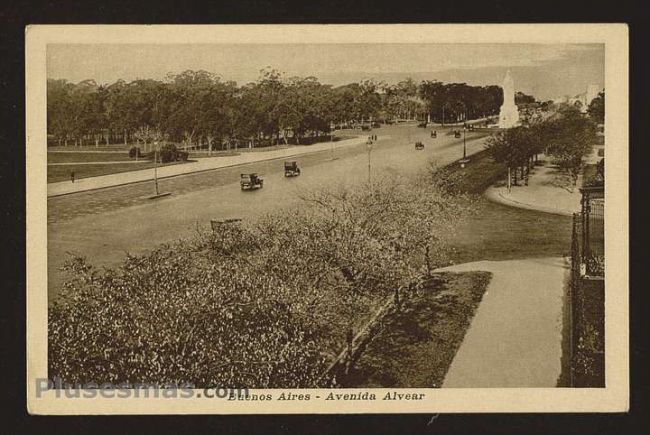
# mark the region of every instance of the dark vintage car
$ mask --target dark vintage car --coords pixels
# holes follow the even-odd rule
[[[437,131],[434,130],[430,132],[432,133],[430,134],[431,138],[437,138]]]
[[[263,187],[263,178],[256,173],[252,173],[248,174],[241,174],[240,185],[242,190],[251,190]]]
[[[298,176],[301,174],[301,170],[298,166],[296,161],[293,161],[289,162],[284,162],[284,171],[285,177],[289,177]]]
[[[461,133],[460,130],[455,130],[454,132],[454,136],[455,138],[459,138],[461,137]]]
[[[415,148],[416,150],[420,150],[424,149],[424,144],[420,141],[419,141],[415,143]]]
[[[372,129],[370,128],[372,128],[370,124],[362,124],[361,126],[361,130],[364,131],[368,131]]]

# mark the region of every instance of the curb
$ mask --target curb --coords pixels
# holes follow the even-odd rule
[[[509,206],[552,214],[566,216],[572,216],[574,212],[546,207],[528,204],[504,196],[501,188],[489,187],[484,193],[485,197],[494,202]]]

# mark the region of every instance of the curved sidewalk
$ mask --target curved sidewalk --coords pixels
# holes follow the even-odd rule
[[[443,388],[471,388],[544,387],[555,387],[561,371],[563,288],[569,270],[563,258],[537,258],[531,259],[500,261],[482,261],[451,266],[440,270],[456,272],[475,271],[487,271],[492,273],[492,278],[460,347],[454,358],[443,383]]]
[[[528,186],[512,186],[509,193],[506,186],[492,186],[483,193],[490,200],[510,206],[561,215],[571,216],[581,208],[580,204],[581,196],[577,186],[571,191],[557,185],[558,170],[548,166],[541,166],[534,169],[530,177]]]
[[[270,160],[281,159],[328,150],[357,145],[366,142],[367,136],[363,136],[334,142],[325,142],[312,145],[298,145],[279,150],[252,152],[246,152],[235,156],[213,157],[205,157],[196,161],[177,165],[163,166],[157,169],[159,179],[229,167]],[[47,196],[50,197],[141,182],[153,179],[153,169],[149,169],[139,170],[79,179],[74,182],[66,181],[47,184]],[[387,139],[391,136],[378,136],[378,140]]]

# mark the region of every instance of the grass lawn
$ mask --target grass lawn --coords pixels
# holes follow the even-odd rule
[[[464,193],[477,194],[481,194],[489,187],[498,181],[506,177],[507,171],[501,164],[494,162],[490,156],[488,151],[485,150],[469,156],[470,160],[464,169],[457,163],[453,163],[445,167],[441,171],[442,175],[446,180],[447,185],[451,190]]]
[[[571,240],[571,217],[556,215],[497,204],[482,198],[476,202],[476,212],[458,224],[457,231],[450,242],[454,250],[452,257],[455,264],[483,260],[509,260],[521,258],[544,257],[557,257],[569,255]]]
[[[89,152],[114,151],[121,151],[128,152],[131,146],[136,144],[132,144],[124,145],[123,143],[119,144],[115,144],[107,145],[100,143],[98,147],[96,147],[93,145],[75,146],[71,145],[67,146],[48,146],[46,151],[62,151],[85,152]]]
[[[121,161],[129,161],[134,160],[129,157],[127,152],[73,152],[75,153],[69,152],[63,153],[49,152],[47,159],[48,163],[65,163],[88,162],[98,162]]]
[[[75,179],[78,179],[111,174],[153,168],[154,162],[146,162],[148,163],[137,164],[127,163],[121,164],[75,165],[53,166],[48,166],[47,171],[47,182],[50,183],[62,181],[70,181],[70,174],[73,170],[75,174]],[[174,162],[158,166],[165,166],[187,163],[188,162]]]
[[[474,196],[474,213],[460,220],[451,242],[454,251],[452,258],[455,263],[461,263],[482,260],[507,260],[520,258],[558,256],[567,255],[570,250],[571,230],[571,217],[552,214],[508,206],[492,202],[481,196]],[[505,168],[492,160],[487,152],[483,151],[472,156],[468,165],[463,169],[457,164],[445,168],[453,189],[470,194],[479,194],[493,184],[506,176]]]
[[[382,319],[377,326],[377,331],[369,341],[348,375],[340,378],[341,386],[348,387],[377,388],[381,387],[398,388],[423,388],[440,387],[486,289],[491,277],[490,272],[474,272],[458,273],[446,272],[436,274],[420,294],[404,302],[400,310],[391,309]]]

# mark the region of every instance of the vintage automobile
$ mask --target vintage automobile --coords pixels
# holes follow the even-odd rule
[[[437,138],[437,131],[433,130],[431,133],[431,138]]]
[[[420,141],[419,141],[415,143],[415,148],[416,150],[420,150],[424,149],[424,144]]]
[[[256,173],[252,173],[248,174],[241,174],[240,186],[242,190],[251,190],[263,187],[263,178]]]
[[[361,126],[361,130],[364,131],[368,131],[372,129],[370,128],[372,128],[370,124],[362,124]]]
[[[455,130],[454,132],[454,136],[455,138],[459,138],[461,137],[461,133],[460,130]]]
[[[301,174],[301,170],[298,166],[296,161],[293,161],[289,162],[284,162],[284,171],[285,177],[289,177],[298,176]]]

